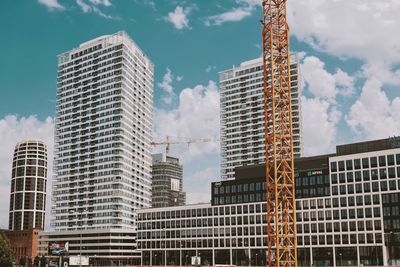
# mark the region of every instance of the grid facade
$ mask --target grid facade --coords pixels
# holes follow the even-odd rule
[[[55,173],[53,187],[52,225],[56,230],[101,229],[113,228],[120,229],[135,229],[136,209],[150,207],[151,197],[151,149],[153,89],[153,64],[125,32],[119,32],[112,35],[103,36],[87,42],[72,50],[58,55],[57,97],[55,143],[55,159],[54,163]]]
[[[19,230],[44,229],[45,217],[46,192],[47,180],[47,147],[43,142],[37,141],[26,141],[18,143],[15,147],[12,168],[9,220],[9,230],[15,231]]]
[[[183,191],[183,170],[182,165],[179,164],[179,159],[162,153],[162,154],[153,154],[152,177],[152,208],[157,207],[180,206],[185,205],[186,201],[186,195]]]
[[[298,255],[299,266],[351,266],[396,265],[400,264],[400,148],[395,147],[370,152],[329,155],[306,159],[304,164],[297,164],[295,170],[297,199],[296,204]],[[267,240],[265,194],[265,183],[262,175],[265,169],[262,165],[251,177],[238,177],[234,180],[212,183],[212,204],[203,204],[174,208],[139,210],[139,246],[143,254],[143,264],[175,263],[183,265],[187,263],[186,258],[201,255],[202,264],[257,265],[265,265]],[[251,173],[251,167],[246,167],[245,173]],[[308,164],[315,161],[319,164]]]
[[[234,178],[234,170],[236,166],[265,164],[265,130],[264,121],[263,64],[262,57],[251,61],[244,62],[238,67],[227,70],[219,73],[221,96],[220,100],[221,104],[221,175],[222,179],[230,179]],[[292,62],[290,67],[291,83],[291,95],[294,156],[301,157],[301,108],[300,99],[301,93],[298,78],[298,62],[296,54],[291,57]]]

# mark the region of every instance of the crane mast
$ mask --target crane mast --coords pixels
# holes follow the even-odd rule
[[[297,267],[296,223],[294,176],[293,140],[292,123],[291,100],[289,32],[286,14],[286,0],[263,0],[262,5],[263,12],[262,31],[264,73],[264,101],[265,123],[266,165],[267,215],[268,231],[268,267]]]

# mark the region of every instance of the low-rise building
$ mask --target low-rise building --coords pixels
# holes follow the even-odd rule
[[[398,265],[400,261],[400,151],[399,138],[386,139],[347,145],[337,146],[335,154],[299,159],[295,163],[296,190],[298,262],[300,266],[322,265],[327,266],[345,266]],[[212,203],[176,207],[143,209],[138,211],[138,249],[142,251],[142,265],[172,264],[183,265],[190,263],[192,257],[199,256],[203,265],[211,264],[248,265],[257,266],[266,265],[267,229],[265,183],[264,179],[265,165],[236,168],[235,179],[212,183]]]

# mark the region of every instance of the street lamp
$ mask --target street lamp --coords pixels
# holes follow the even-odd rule
[[[340,266],[342,266],[342,253],[339,253],[340,261]]]

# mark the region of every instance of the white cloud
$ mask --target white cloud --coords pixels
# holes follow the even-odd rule
[[[77,5],[79,6],[84,13],[87,13],[91,11],[92,10],[91,6],[86,3],[82,0],[76,0]]]
[[[343,95],[347,96],[353,93],[355,78],[338,68],[334,74],[326,70],[325,65],[320,59],[314,56],[307,56],[303,53],[299,53],[302,63],[300,66],[301,75],[304,80],[305,93],[307,91],[311,93],[310,97],[303,96],[301,105],[302,107],[302,127],[304,155],[312,155],[333,152],[337,140],[338,124],[342,117],[342,113],[338,111],[339,107],[337,99],[338,95]]]
[[[184,28],[189,28],[189,21],[188,16],[191,10],[190,8],[184,8],[180,6],[177,6],[173,12],[169,12],[167,17],[166,18],[167,21],[171,22],[174,26],[175,28],[180,30]]]
[[[158,86],[164,90],[165,92],[170,94],[173,93],[174,90],[172,86],[173,78],[173,76],[171,71],[168,67],[166,70],[166,72],[163,77],[163,79],[161,83],[158,83]]]
[[[90,0],[88,1],[95,5],[99,5],[110,6],[112,5],[110,1],[108,0]]]
[[[186,200],[187,204],[205,203],[211,201],[211,182],[219,181],[220,171],[218,167],[209,167],[196,172],[192,174],[186,175],[184,177],[184,190],[187,194],[187,198]]]
[[[307,0],[297,0],[288,2],[288,13],[291,32],[300,40],[310,44],[315,48],[333,55],[345,58],[357,58],[364,62],[364,75],[369,79],[376,78],[385,83],[400,84],[400,73],[399,69],[394,67],[400,62],[400,35],[396,33],[400,24],[400,1],[396,0],[374,1],[376,0],[341,0],[331,1],[323,0],[319,1]]]
[[[112,6],[111,2],[108,0],[88,0],[88,2],[86,2],[83,0],[76,0],[76,3],[81,9],[84,13],[91,13],[91,12],[95,13],[104,18],[109,19],[119,19],[119,17],[115,17],[104,13],[99,7],[100,6],[108,7]]]
[[[261,5],[261,1],[257,0],[235,0],[239,7],[232,8],[232,9],[219,14],[210,16],[205,19],[204,24],[207,26],[220,25],[227,22],[235,22],[243,20],[245,18],[250,16],[255,9],[255,7]]]
[[[305,83],[309,85],[308,90],[315,96],[319,98],[324,99],[330,102],[334,102],[337,94],[348,95],[352,93],[354,89],[354,78],[345,72],[340,69],[337,69],[336,73],[332,74],[327,71],[324,63],[318,58],[314,56],[308,56],[310,57],[305,57],[301,66],[301,72],[303,76]]]
[[[214,66],[209,65],[205,70],[207,73],[211,72],[211,71],[216,69],[216,67]]]
[[[303,154],[307,156],[333,152],[337,134],[337,125],[341,118],[341,114],[336,107],[332,105],[327,101],[322,99],[316,98],[309,99],[305,97],[302,97],[302,109],[303,139],[302,137],[303,145]]]
[[[180,93],[178,107],[171,110],[155,109],[154,132],[154,138],[157,140],[163,140],[167,136],[194,138],[203,138],[215,140],[219,139],[220,128],[219,105],[219,92],[215,82],[211,81],[206,85],[198,85],[193,88],[186,88]],[[196,158],[207,154],[219,152],[219,143],[215,141],[203,143],[191,144],[189,149],[185,146],[173,146],[172,151],[176,152],[181,147],[180,155],[184,162],[188,162]]]
[[[352,106],[349,113],[345,118],[347,123],[355,133],[364,138],[367,137],[368,139],[385,138],[395,135],[399,135],[400,131],[400,97],[396,97],[391,101],[382,89],[382,82],[378,80],[367,80],[363,88],[360,97]]]
[[[219,25],[220,25],[226,22],[235,22],[240,21],[247,17],[251,15],[252,11],[252,8],[248,7],[238,7],[240,8],[235,8],[233,9],[217,15],[209,16],[204,22],[206,26]]]
[[[64,9],[64,7],[57,1],[59,0],[38,0],[39,3],[44,5],[50,9],[52,10],[57,9],[62,10],[60,9]]]
[[[8,115],[1,119],[0,120],[0,140],[2,140],[2,144],[0,152],[0,193],[3,197],[3,201],[0,202],[0,224],[2,228],[8,228],[9,197],[10,193],[12,159],[15,146],[17,142],[23,141],[29,139],[37,139],[46,143],[48,147],[48,178],[47,191],[46,224],[49,227],[51,195],[50,197],[52,174],[53,150],[54,120],[50,117],[43,121],[39,120],[34,116],[24,117],[20,117],[13,115]]]

